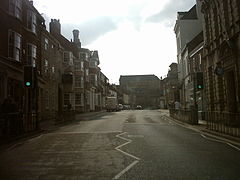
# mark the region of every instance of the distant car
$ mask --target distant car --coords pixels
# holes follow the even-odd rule
[[[130,105],[123,105],[123,109],[126,110],[130,110],[130,108],[131,110]]]
[[[141,110],[142,108],[142,106],[141,105],[137,105],[136,108],[137,110]]]
[[[121,104],[118,105],[118,109],[119,111],[123,110],[123,105]]]

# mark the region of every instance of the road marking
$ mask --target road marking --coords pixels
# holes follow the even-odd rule
[[[135,123],[125,122],[125,124],[130,125],[152,125],[157,126],[155,125],[164,126],[173,126],[176,124],[172,123],[157,123],[159,122],[151,123]]]
[[[119,179],[119,178],[134,166],[140,161],[140,158],[137,157],[122,150],[120,148],[127,145],[128,143],[129,145],[132,141],[131,139],[127,139],[127,138],[120,136],[126,134],[126,132],[122,132],[124,133],[121,133],[115,136],[123,140],[128,141],[124,143],[123,144],[116,147],[115,150],[116,150],[136,160],[134,161],[119,173],[112,179],[114,180]]]
[[[240,151],[240,147],[239,149],[238,147],[233,145],[229,143],[227,143],[228,145],[238,150],[239,151]]]
[[[206,136],[202,134],[200,134],[202,137],[208,140],[217,142],[229,145],[231,147],[239,151],[240,151],[240,147],[239,149],[238,147],[233,145],[233,144],[220,140],[219,140],[212,138]]]
[[[142,135],[128,135],[129,138],[144,138],[144,136]]]
[[[128,168],[126,168],[114,177],[113,180],[119,179],[119,178],[134,166],[140,161],[135,160],[135,161],[128,166],[126,167]]]
[[[42,134],[38,136],[28,140],[28,142],[31,142],[39,139],[42,138],[43,135]]]
[[[77,132],[73,131],[74,132],[69,131],[67,132],[60,132],[48,133],[48,135],[57,134],[104,134],[115,133],[119,133],[123,131],[92,131],[94,132],[88,131]]]

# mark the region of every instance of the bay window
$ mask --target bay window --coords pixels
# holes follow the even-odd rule
[[[9,13],[19,19],[22,19],[22,0],[10,0],[9,3]]]
[[[32,44],[28,44],[28,59],[27,57],[28,61],[28,64],[34,66],[32,67],[36,67],[36,59],[37,47],[36,46]]]
[[[8,56],[14,60],[18,61],[19,63],[21,59],[21,47],[22,39],[21,35],[15,32],[10,30],[9,33],[9,43],[8,52]]]
[[[36,28],[37,24],[36,19],[36,14],[34,12],[30,11],[28,11],[27,18],[27,28],[30,30],[34,33],[36,33]]]

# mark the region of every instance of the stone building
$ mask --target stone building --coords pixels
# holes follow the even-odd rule
[[[155,108],[159,107],[160,95],[160,81],[158,77],[154,75],[136,75],[122,76],[121,74],[120,79],[120,86],[122,90],[122,92],[125,92],[130,95],[130,103],[134,108],[136,105],[140,105],[146,108]]]
[[[177,101],[178,102],[180,102],[179,84],[178,77],[178,65],[177,63],[173,63],[169,66],[170,68],[168,72],[167,77],[165,79],[165,92],[166,104],[168,108],[173,108],[173,104]]]
[[[239,122],[240,102],[239,98],[240,96],[240,71],[239,73],[240,65],[240,0],[213,0],[211,1],[203,0],[202,11],[204,15],[204,24],[203,28],[204,36],[204,55],[203,59],[204,63],[205,85],[206,98],[207,102],[207,112],[218,112],[218,114],[225,111],[225,114],[231,115],[231,119],[229,115],[229,120],[233,121],[235,120]]]

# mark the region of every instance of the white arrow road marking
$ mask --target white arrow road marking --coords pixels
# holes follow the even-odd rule
[[[140,158],[137,157],[122,150],[120,148],[127,145],[128,144],[132,142],[132,140],[130,139],[125,138],[120,135],[123,135],[127,133],[125,132],[122,133],[115,136],[123,140],[128,141],[124,143],[125,144],[120,145],[117,147],[115,149],[120,152],[136,160],[134,161],[119,173],[112,179],[114,180],[119,179],[119,178],[134,166],[140,161]]]

